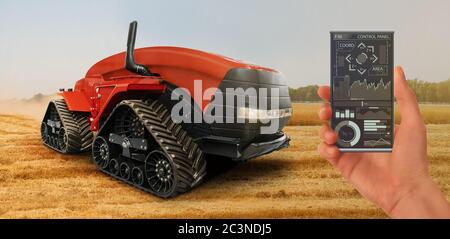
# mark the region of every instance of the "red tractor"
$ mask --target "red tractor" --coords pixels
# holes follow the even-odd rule
[[[93,161],[101,171],[115,178],[163,198],[171,197],[183,193],[200,184],[206,175],[206,155],[226,157],[238,161],[247,160],[289,146],[289,138],[282,132],[282,128],[286,125],[292,112],[288,89],[284,82],[280,73],[274,70],[249,64],[218,55],[191,49],[175,47],[151,47],[134,50],[137,22],[131,22],[129,31],[127,51],[108,57],[92,66],[83,79],[77,81],[74,89],[60,90],[62,98],[50,102],[41,126],[41,134],[44,145],[63,154],[77,153],[92,150]],[[228,118],[223,122],[204,123],[175,122],[171,116],[171,112],[176,104],[185,103],[190,106],[191,112],[181,112],[185,117],[192,118],[196,114],[205,112],[213,101],[215,95],[205,99],[193,96],[195,80],[201,80],[201,90],[218,89],[224,92],[228,88],[254,88],[258,90],[264,88],[277,88],[280,94],[266,98],[276,97],[279,102],[278,110],[264,109],[239,108],[228,100],[240,96],[235,94],[226,94],[222,106],[236,118],[240,111],[275,114],[279,121],[277,132],[270,134],[262,134],[260,129],[266,124],[259,122],[230,123]],[[180,97],[172,101],[175,89],[182,89],[188,92],[188,97]]]

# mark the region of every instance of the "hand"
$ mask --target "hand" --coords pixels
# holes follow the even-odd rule
[[[394,78],[394,94],[398,104],[402,120],[400,125],[395,128],[393,151],[389,153],[341,153],[335,145],[338,136],[329,125],[324,125],[320,131],[321,143],[318,148],[319,153],[340,171],[345,179],[349,182],[366,198],[380,207],[391,217],[450,217],[450,207],[445,198],[437,187],[432,181],[428,174],[427,149],[426,127],[420,113],[419,107],[414,93],[409,87],[403,71],[400,67],[396,67]],[[320,108],[319,114],[320,120],[330,120],[333,111],[328,103]],[[328,102],[330,98],[330,87],[323,86],[319,88],[318,93],[321,98]]]

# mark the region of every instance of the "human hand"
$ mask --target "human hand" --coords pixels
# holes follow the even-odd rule
[[[432,181],[428,174],[427,149],[426,127],[420,113],[419,107],[414,93],[409,87],[402,68],[396,66],[394,77],[394,94],[398,104],[401,116],[401,124],[395,128],[393,151],[389,153],[341,153],[335,145],[338,136],[329,125],[324,125],[320,131],[321,143],[318,148],[319,153],[340,171],[345,179],[349,182],[366,198],[380,207],[391,217],[450,217],[450,207],[445,198],[437,187]],[[331,120],[332,110],[328,103],[320,108],[319,114],[320,120]],[[330,87],[324,86],[319,88],[318,93],[321,98],[328,102],[330,98]]]

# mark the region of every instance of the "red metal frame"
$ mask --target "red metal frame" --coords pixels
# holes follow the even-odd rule
[[[101,116],[106,115],[113,109],[116,104],[125,99],[129,99],[133,95],[139,95],[143,96],[154,93],[155,94],[160,94],[164,91],[166,86],[162,84],[161,79],[153,77],[131,76],[125,76],[113,82],[109,81],[98,84],[92,84],[94,89],[75,88],[75,91],[71,92],[66,91],[61,94],[65,99],[70,111],[90,112],[91,130],[96,131],[99,129],[99,123]],[[81,84],[88,82],[88,84],[93,83],[86,77]],[[120,95],[124,92],[128,93],[125,95]]]

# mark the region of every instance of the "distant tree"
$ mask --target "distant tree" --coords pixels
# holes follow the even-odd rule
[[[408,81],[409,85],[415,93],[419,102],[443,103],[450,103],[450,79],[445,81],[437,82],[428,82],[415,79]]]
[[[419,102],[442,103],[450,103],[450,79],[445,81],[437,82],[428,82],[416,79],[408,80],[409,85],[415,93]],[[321,101],[317,94],[318,85],[311,85],[303,87],[295,88],[289,88],[289,93],[292,101],[296,102]]]
[[[304,101],[302,102],[309,101],[320,101],[320,99],[317,94],[318,87],[317,85],[314,85],[310,86],[300,87],[296,89],[292,88],[289,88],[289,93],[292,101]]]

